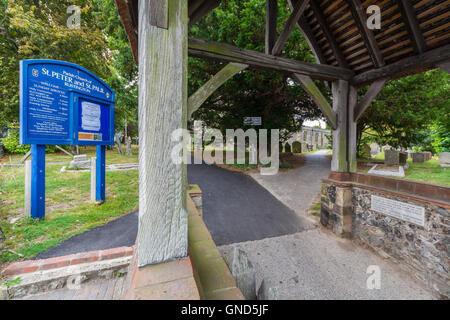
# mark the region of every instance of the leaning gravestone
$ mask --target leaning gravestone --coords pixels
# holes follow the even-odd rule
[[[126,154],[127,156],[131,156],[132,154],[132,141],[131,137],[128,136],[126,140]]]
[[[439,165],[442,167],[450,167],[450,152],[443,152],[439,153]]]
[[[389,166],[401,165],[405,165],[408,155],[406,152],[404,152],[393,150],[385,150],[385,164]]]
[[[293,153],[301,153],[302,151],[302,144],[298,141],[294,141],[292,144],[292,149]]]
[[[73,161],[70,162],[69,169],[89,169],[91,166],[91,162],[87,157],[87,155],[75,155]]]

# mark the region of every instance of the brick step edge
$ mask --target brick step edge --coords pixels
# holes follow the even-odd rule
[[[22,297],[55,290],[66,287],[70,289],[77,290],[81,289],[81,284],[100,279],[110,279],[117,277],[125,276],[128,272],[131,256],[126,256],[118,258],[85,263],[40,271],[13,276],[12,279],[20,279],[19,283],[9,287],[3,286],[1,288],[6,291],[3,295],[8,299]]]
[[[132,256],[134,252],[134,246],[130,247],[121,247],[103,250],[99,250],[68,255],[46,259],[36,260],[30,260],[13,263],[6,267],[2,272],[2,276],[10,276],[35,272],[65,267],[68,266],[86,263],[100,261],[109,260],[122,257]]]

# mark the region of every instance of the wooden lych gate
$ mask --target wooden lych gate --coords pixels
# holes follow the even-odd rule
[[[220,5],[220,0],[115,0],[129,39],[134,56],[139,65],[140,213],[138,239],[138,260],[139,266],[159,263],[187,256],[186,177],[186,165],[175,165],[171,160],[171,133],[178,128],[185,128],[188,118],[222,84],[243,69],[263,69],[287,74],[300,83],[311,96],[333,129],[333,155],[331,167],[334,176],[356,171],[356,123],[387,81],[439,67],[449,72],[450,66],[450,1],[443,0],[287,0],[292,11],[282,30],[276,30],[278,0],[267,0],[265,52],[246,50],[232,46],[188,37],[188,29],[208,13]],[[227,62],[226,66],[190,97],[187,96],[187,56]],[[294,28],[301,30],[317,60],[316,64],[291,60],[280,56],[283,47]],[[366,10],[371,5],[380,6],[382,17],[380,30],[370,30],[366,22],[368,18]],[[331,107],[312,80],[323,80],[331,83],[333,102]],[[357,98],[357,88],[370,85],[366,95]]]

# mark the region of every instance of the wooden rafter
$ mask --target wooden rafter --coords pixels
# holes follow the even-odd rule
[[[337,42],[335,37],[331,31],[325,17],[319,4],[319,0],[310,0],[310,6],[315,16],[318,21],[321,28],[332,50],[335,57],[338,62],[339,66],[348,68],[348,64],[345,59],[345,58],[340,49]]]
[[[297,22],[305,10],[309,0],[299,0],[294,7],[291,14],[288,19],[283,30],[277,40],[272,50],[272,55],[278,55],[281,51],[284,45],[294,28]]]
[[[328,102],[314,82],[310,77],[294,73],[294,78],[297,79],[305,91],[309,94],[323,114],[332,128],[335,129],[337,128],[337,121],[336,112],[332,108]]]
[[[423,35],[420,29],[419,25],[414,9],[412,5],[411,0],[397,0],[398,5],[401,11],[403,19],[404,19],[409,36],[412,43],[414,47],[415,53],[422,53],[426,50],[426,46]]]
[[[200,88],[193,94],[189,97],[188,102],[188,120],[192,115],[208,98],[213,93],[228,80],[241,71],[249,67],[247,65],[235,63],[229,63],[210,79]]]
[[[241,49],[230,45],[224,44],[192,38],[189,38],[189,55],[194,57],[210,59],[228,62],[233,62],[247,64],[254,69],[260,69],[274,71],[289,74],[295,73],[308,76],[315,79],[328,80],[334,80],[341,79],[350,80],[354,74],[351,70],[339,67],[303,62],[265,54],[257,51]]]
[[[384,86],[386,82],[386,79],[382,79],[375,82],[371,85],[366,93],[359,103],[355,106],[354,113],[354,121],[357,121],[362,115],[379,93]]]
[[[352,12],[352,15],[360,31],[364,41],[366,47],[372,59],[373,63],[376,67],[384,66],[385,64],[382,54],[376,41],[374,35],[372,31],[368,29],[366,21],[367,21],[367,16],[362,7],[361,0],[349,0],[349,5]]]
[[[278,5],[277,0],[266,0],[266,17],[265,40],[265,54],[271,54],[274,45],[275,45],[277,33],[276,31],[277,25],[278,9]]]

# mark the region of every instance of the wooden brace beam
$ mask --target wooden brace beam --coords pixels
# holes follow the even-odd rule
[[[278,55],[281,51],[284,45],[295,26],[298,21],[306,8],[306,7],[310,0],[299,0],[295,5],[290,16],[289,17],[284,28],[274,46],[272,50],[272,55]]]
[[[353,119],[354,121],[358,121],[358,120],[365,111],[376,97],[384,86],[387,80],[383,79],[377,81],[372,84],[364,96],[361,100],[355,107]]]
[[[213,93],[222,85],[228,80],[241,71],[249,67],[248,65],[236,63],[229,63],[215,75],[210,79],[200,88],[193,94],[189,97],[188,102],[188,120],[195,111],[199,109],[202,104],[207,100],[209,96]]]
[[[149,18],[150,25],[166,29],[168,28],[168,0],[150,0],[150,20]]]
[[[295,73],[309,76],[314,79],[329,80],[335,80],[339,79],[350,80],[355,73],[350,69],[304,62],[274,56],[251,50],[245,50],[230,45],[192,38],[189,38],[189,55],[194,57],[246,64],[253,69],[259,69],[273,71],[291,75],[293,73]]]
[[[332,128],[335,129],[337,128],[337,124],[336,113],[335,113],[325,97],[323,95],[310,77],[298,74],[294,74],[294,76],[300,83],[304,89],[311,97],[322,112],[325,117]]]

